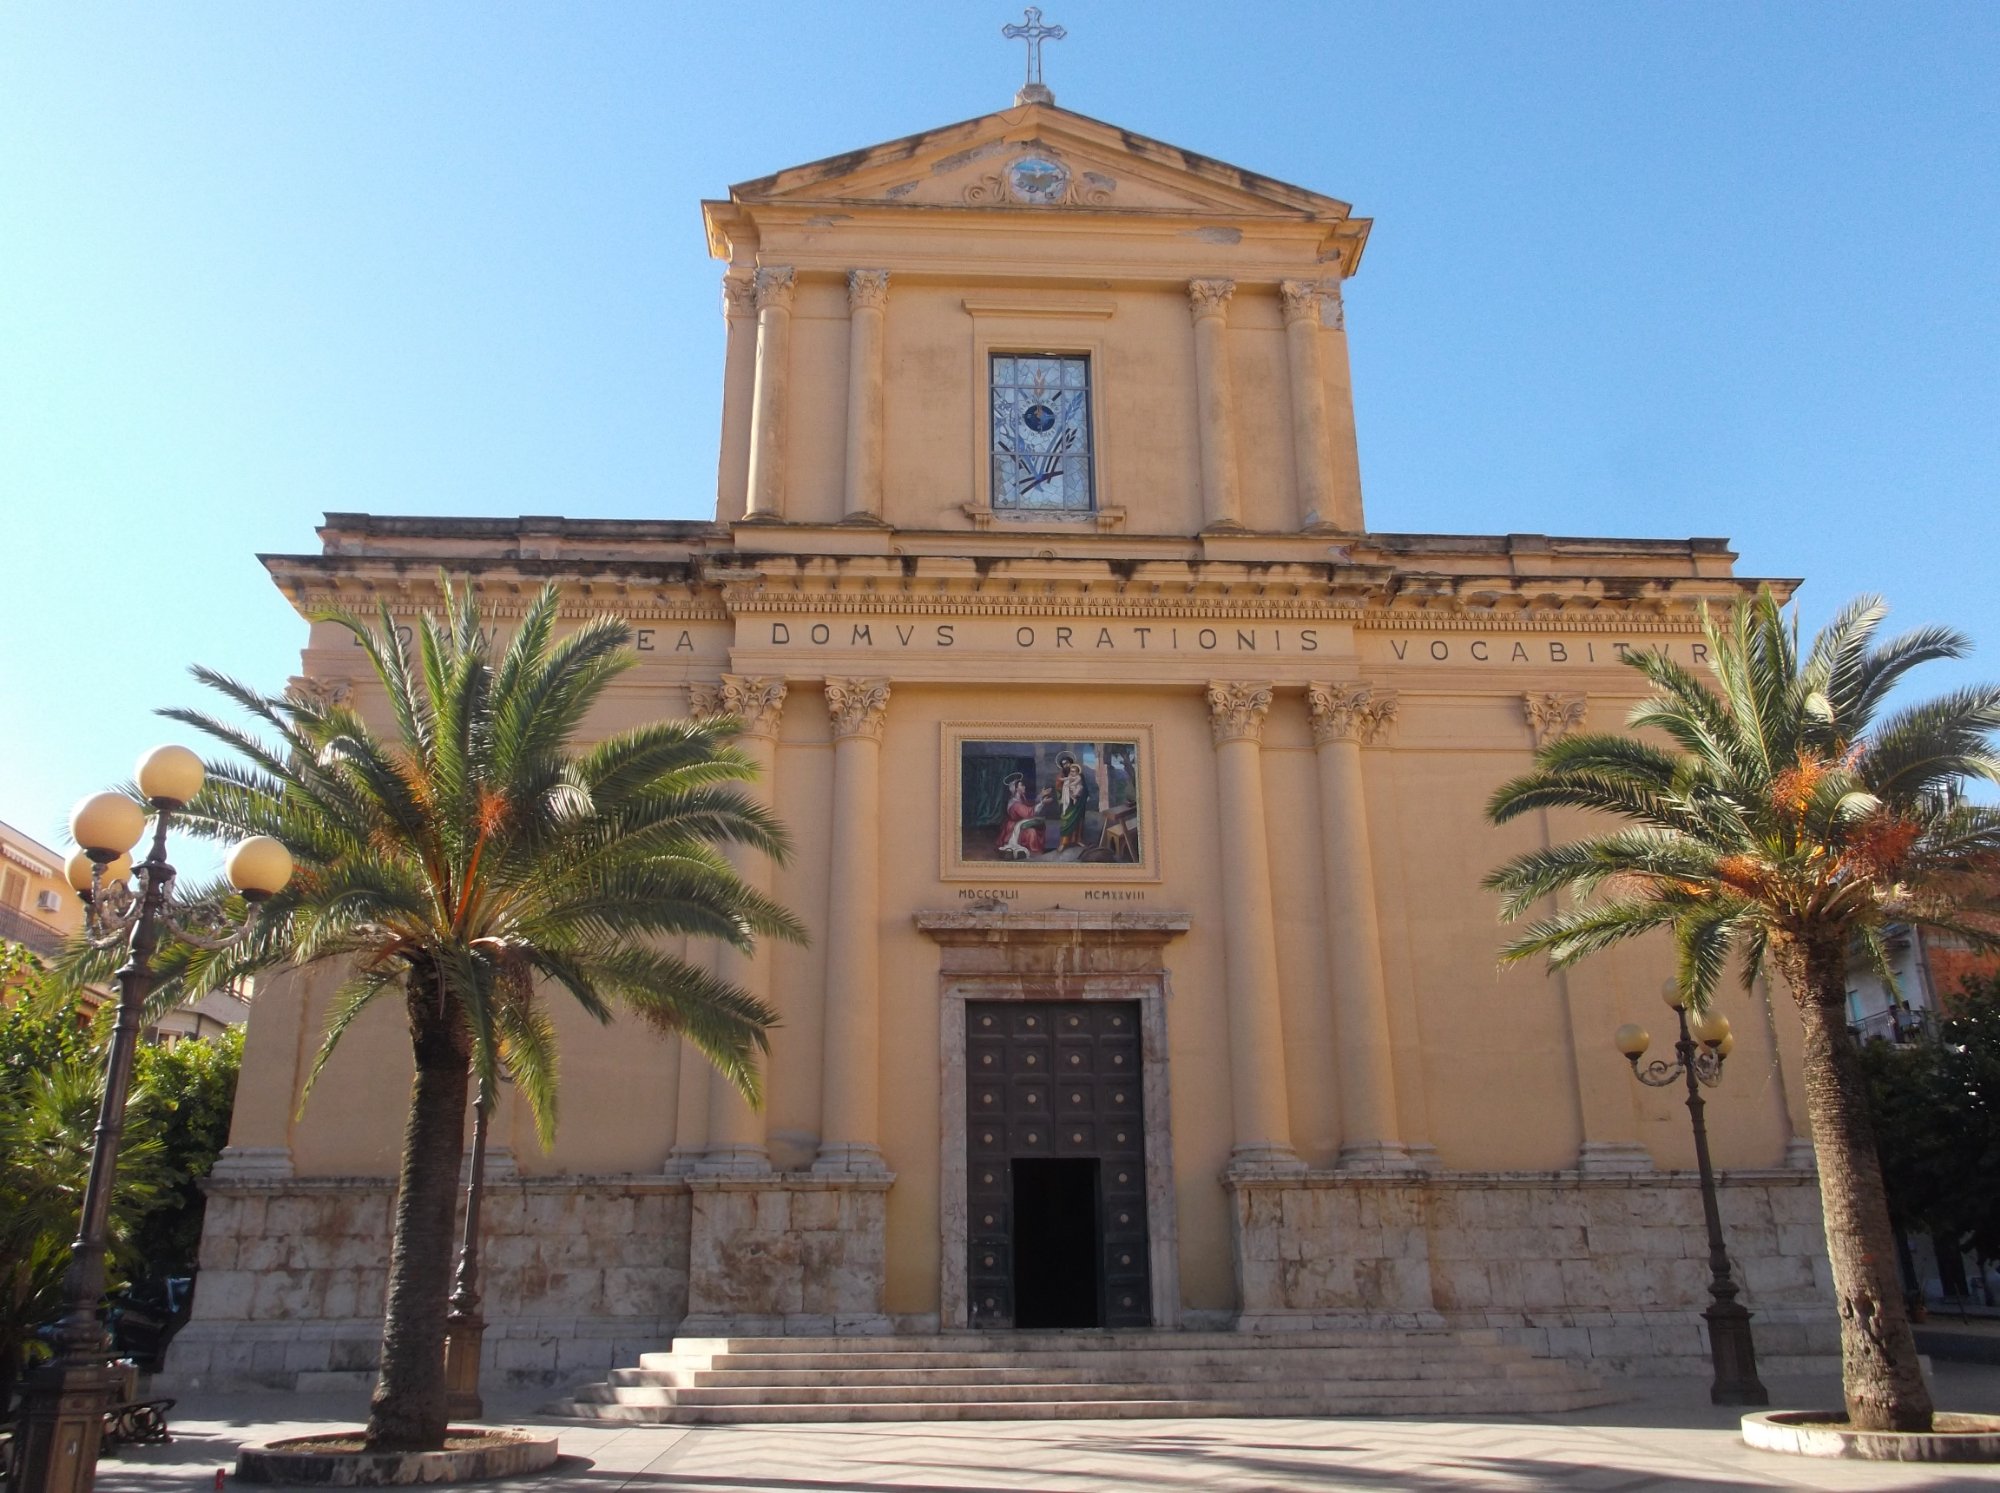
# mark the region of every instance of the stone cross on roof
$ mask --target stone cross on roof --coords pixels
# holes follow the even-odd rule
[[[1044,41],[1058,41],[1065,38],[1066,32],[1061,25],[1042,25],[1040,8],[1030,6],[1024,11],[1024,23],[1003,25],[1002,32],[1004,38],[1023,40],[1027,48],[1027,71],[1025,84],[1016,96],[1016,104],[1037,103],[1054,104],[1053,94],[1042,82],[1041,46]]]

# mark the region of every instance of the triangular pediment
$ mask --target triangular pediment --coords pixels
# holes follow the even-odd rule
[[[750,208],[763,204],[1090,211],[1333,221],[1349,219],[1348,204],[1050,105],[1030,104],[794,168],[730,188],[731,201]]]

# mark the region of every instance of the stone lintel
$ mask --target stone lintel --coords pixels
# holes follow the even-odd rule
[[[1153,991],[1164,966],[1164,945],[1192,926],[1186,914],[1053,909],[1042,911],[918,911],[915,925],[941,944],[940,975],[947,981],[970,981],[985,988],[959,992],[967,998],[1072,998],[1087,989],[1092,998],[1140,998]],[[1034,981],[1034,989],[1006,990],[999,986]]]

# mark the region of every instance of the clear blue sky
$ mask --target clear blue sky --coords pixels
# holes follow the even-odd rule
[[[6,587],[0,667],[0,817],[57,842],[73,799],[125,774],[138,749],[173,733],[147,711],[195,697],[183,669],[197,659],[274,688],[295,670],[303,630],[253,556],[311,549],[322,511],[705,518],[712,502],[722,325],[695,204],[735,181],[1007,106],[1021,71],[1006,4],[161,3],[13,0],[0,9],[0,547]],[[1993,601],[2000,369],[2000,6],[1988,4],[1244,4],[1051,0],[1047,76],[1063,106],[1348,200],[1377,224],[1348,305],[1368,517],[1377,530],[1733,537],[1745,573],[1805,577],[1808,625],[1862,588],[1887,593],[1901,621],[1944,620],[1982,640],[1985,657],[1930,682],[2000,675],[2000,610]]]

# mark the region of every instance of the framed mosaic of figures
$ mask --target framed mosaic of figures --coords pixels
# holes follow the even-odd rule
[[[1158,880],[1150,729],[1144,726],[1022,729],[1019,723],[968,723],[944,727],[942,875],[947,879],[1096,880]]]

